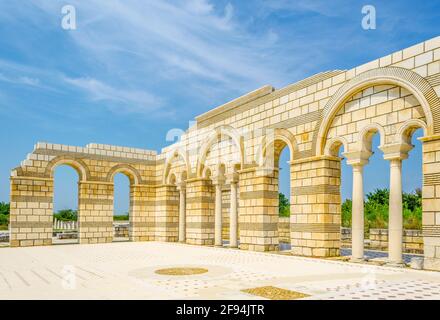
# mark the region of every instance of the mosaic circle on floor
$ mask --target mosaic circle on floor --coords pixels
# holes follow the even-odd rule
[[[181,267],[183,268],[171,268],[159,269],[154,272],[161,275],[173,275],[177,276],[194,275],[206,273],[208,272],[208,270],[204,268],[203,268]]]

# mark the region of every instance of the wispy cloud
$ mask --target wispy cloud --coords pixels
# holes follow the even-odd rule
[[[24,85],[35,87],[41,87],[41,83],[39,79],[37,78],[33,78],[25,76],[21,76],[9,77],[2,73],[0,73],[0,81],[11,83],[15,84]]]
[[[145,91],[135,90],[123,90],[111,86],[93,78],[71,78],[65,77],[64,81],[86,92],[93,101],[101,101],[113,103],[109,105],[109,108],[114,111],[120,113],[134,113],[149,114],[160,109],[163,105],[162,99],[159,98]]]
[[[173,82],[172,87],[187,86],[191,87],[193,82],[204,82],[207,87],[220,86],[236,95],[270,82],[282,83],[286,81],[287,74],[282,67],[284,58],[274,55],[278,37],[273,29],[257,34],[250,32],[235,15],[235,8],[231,3],[219,4],[206,0],[176,1],[111,1],[93,0],[88,2],[78,1],[71,1],[78,11],[78,30],[66,33],[89,59],[99,61],[100,65],[110,68],[125,82],[129,81],[132,86],[147,86],[160,81]],[[33,3],[48,14],[58,14],[59,5],[44,1],[34,0]],[[300,63],[295,72],[300,73],[302,69]],[[296,60],[295,56],[290,56],[291,61]]]
[[[382,55],[393,42],[382,41],[382,37],[363,31],[360,26],[362,3],[347,5],[343,0],[327,1],[287,0],[242,2],[202,0],[143,1],[139,0],[109,0],[69,1],[77,10],[77,30],[65,31],[60,27],[62,1],[31,0],[25,4],[3,5],[8,14],[1,14],[9,23],[21,26],[24,20],[30,24],[23,34],[27,36],[30,27],[46,41],[42,47],[51,49],[30,51],[22,38],[10,39],[20,55],[41,68],[41,72],[20,72],[20,76],[3,73],[6,78],[28,86],[54,84],[60,90],[79,89],[84,99],[115,112],[163,114],[172,114],[186,106],[194,115],[265,84],[280,87],[329,68],[347,68]],[[381,3],[379,16],[387,22],[386,35],[398,27],[389,16],[390,8]],[[335,64],[335,57],[343,55],[344,59]],[[368,51],[363,45],[370,40]],[[360,57],[365,60],[350,62]]]

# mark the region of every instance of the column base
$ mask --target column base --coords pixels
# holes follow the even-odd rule
[[[391,267],[393,267],[402,268],[406,266],[405,263],[401,262],[390,262],[392,261],[388,262],[384,265]]]
[[[366,261],[366,259],[364,258],[358,258],[350,257],[349,262],[358,263],[362,263]]]

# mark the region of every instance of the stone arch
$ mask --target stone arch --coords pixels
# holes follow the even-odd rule
[[[198,157],[198,161],[197,165],[196,174],[199,178],[203,175],[204,171],[204,166],[208,153],[210,149],[218,140],[223,135],[230,137],[233,141],[237,147],[239,151],[240,163],[241,167],[243,167],[244,161],[244,145],[243,138],[234,127],[224,125],[217,128],[214,131],[209,137],[205,143],[201,148]]]
[[[189,163],[188,153],[182,148],[178,147],[171,151],[167,156],[164,167],[162,181],[165,185],[167,183],[168,179],[168,177],[170,174],[172,162],[175,158],[179,158],[180,157],[184,162],[185,170],[188,176],[191,172],[190,161]]]
[[[267,150],[274,150],[274,158],[278,157],[275,153],[279,152],[278,156],[286,145],[289,149],[290,153],[290,161],[295,160],[298,150],[297,142],[295,136],[288,130],[283,128],[279,128],[274,130],[274,132],[267,135],[263,136],[259,149],[256,154],[256,161],[259,166],[263,166],[266,162],[267,158]],[[277,142],[281,142],[281,145],[276,146]]]
[[[367,71],[358,75],[345,83],[332,97],[327,103],[322,112],[321,118],[317,124],[313,141],[315,145],[315,155],[322,155],[327,133],[335,116],[340,109],[349,98],[358,92],[366,88],[376,85],[396,85],[404,88],[413,94],[422,106],[427,122],[427,134],[430,135],[436,133],[440,133],[440,100],[429,82],[418,74],[413,71],[407,69],[396,67],[387,67],[383,68],[379,68]]]
[[[131,184],[133,184],[137,185],[141,183],[142,179],[140,174],[136,169],[129,165],[125,164],[120,164],[112,167],[108,173],[106,179],[107,182],[112,182],[114,177],[117,173],[122,173],[128,177],[130,181]]]
[[[203,167],[203,171],[201,177],[206,179],[210,179],[212,175],[212,172],[210,168],[209,167],[205,167],[204,169]]]
[[[425,122],[419,119],[409,119],[399,127],[395,137],[395,141],[399,143],[404,143],[411,144],[411,139],[412,135],[416,130],[421,128],[423,130],[424,136],[426,136],[428,131],[428,130],[427,126]]]
[[[338,156],[339,150],[340,147],[343,146],[343,152],[348,152],[348,142],[345,137],[336,137],[327,141],[326,144],[324,151],[324,155],[329,156]]]
[[[74,158],[68,156],[62,155],[55,158],[51,160],[47,166],[44,174],[52,179],[54,170],[58,166],[63,165],[67,165],[73,168],[77,172],[79,177],[79,181],[85,181],[90,180],[90,171],[88,167],[85,162],[80,159]]]
[[[167,183],[169,185],[176,185],[177,183],[177,178],[175,173],[173,172],[170,174],[169,175]]]
[[[360,130],[358,134],[358,151],[364,150],[371,151],[371,148],[372,138],[374,134],[379,133],[380,137],[380,144],[379,148],[385,145],[385,131],[383,127],[379,124],[377,123],[372,123],[367,125]]]
[[[183,182],[188,179],[188,172],[185,170],[181,172],[180,177],[180,181]]]

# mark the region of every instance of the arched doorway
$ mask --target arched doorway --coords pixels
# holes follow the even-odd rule
[[[114,230],[113,241],[115,242],[126,241],[130,240],[129,234],[130,226],[130,218],[132,215],[132,210],[131,191],[130,193],[131,186],[130,179],[126,174],[122,173],[118,173],[114,175],[113,181],[114,185],[113,210],[113,226]]]
[[[76,169],[67,164],[60,164],[53,168],[54,194],[52,207],[53,209],[53,233],[52,244],[68,244],[79,243],[79,228],[78,191],[79,175]]]

